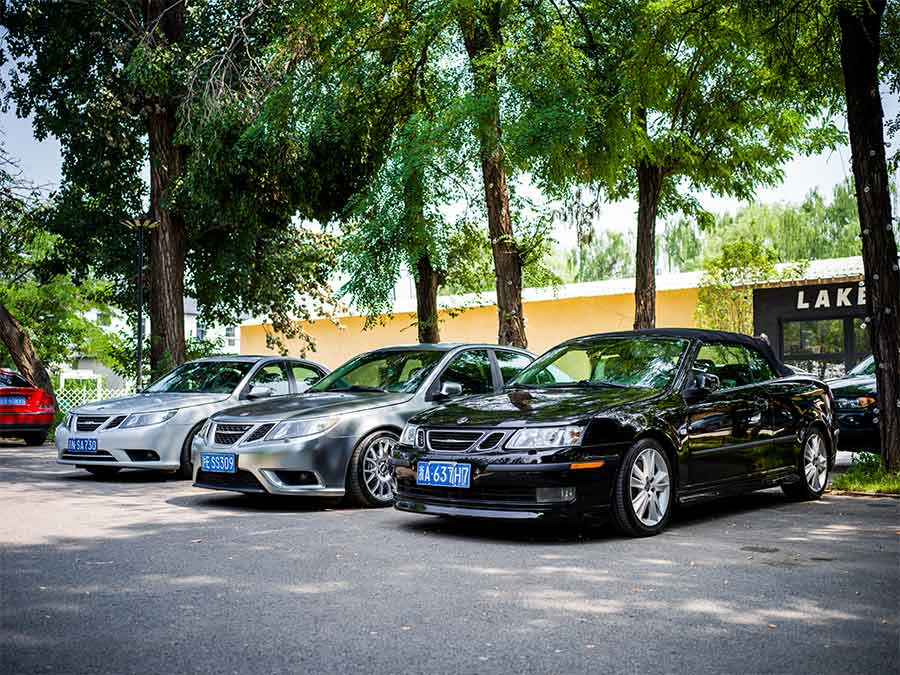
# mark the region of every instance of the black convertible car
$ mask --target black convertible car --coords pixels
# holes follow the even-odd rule
[[[469,397],[411,418],[392,456],[396,509],[415,513],[512,519],[611,517],[623,532],[636,536],[654,535],[664,528],[676,504],[779,485],[793,499],[817,499],[823,493],[834,458],[837,436],[831,395],[826,385],[815,377],[794,375],[776,359],[766,342],[738,334],[690,329],[658,329],[604,334],[574,339],[551,349],[522,371],[501,393]]]

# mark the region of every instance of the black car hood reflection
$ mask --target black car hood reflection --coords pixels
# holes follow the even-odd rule
[[[646,388],[587,387],[572,388],[508,389],[498,394],[474,396],[450,403],[429,413],[415,421],[434,426],[443,425],[489,426],[493,427],[520,426],[524,423],[564,423],[593,417],[623,405],[629,405],[658,396],[662,390]]]
[[[876,381],[874,376],[861,376],[851,377],[828,381],[828,384],[835,398],[852,398],[867,395],[874,395],[876,392]]]
[[[271,420],[276,419],[283,420],[307,417],[318,417],[328,415],[342,415],[406,402],[413,396],[409,393],[326,391],[282,396],[229,409],[223,413],[215,416],[216,420],[236,418],[243,419],[254,418]]]

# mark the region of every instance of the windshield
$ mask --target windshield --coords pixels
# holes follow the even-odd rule
[[[17,374],[10,372],[0,372],[0,386],[7,387],[26,387],[31,388],[32,386],[29,382]]]
[[[309,391],[354,391],[415,392],[442,359],[444,352],[432,350],[384,350],[363,354],[352,359],[312,386]]]
[[[850,371],[849,376],[858,376],[873,375],[875,372],[875,364],[873,355],[869,357],[858,364]]]
[[[596,386],[665,388],[671,384],[688,344],[688,340],[657,337],[609,337],[562,345],[542,356],[524,370],[510,383],[509,387],[585,387]]]
[[[254,364],[248,361],[199,361],[184,364],[172,370],[147,388],[146,392],[193,393],[216,393],[231,394],[250,370]]]

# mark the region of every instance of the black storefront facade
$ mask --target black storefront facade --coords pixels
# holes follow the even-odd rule
[[[872,352],[865,327],[865,285],[860,278],[833,283],[807,283],[801,285],[755,288],[753,294],[754,316],[754,331],[756,335],[765,334],[779,357],[788,364],[813,373],[822,378],[840,377]]]

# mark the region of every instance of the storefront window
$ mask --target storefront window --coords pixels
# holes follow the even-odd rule
[[[793,321],[785,323],[783,336],[785,357],[795,354],[838,354],[844,352],[844,319],[835,319],[833,320],[805,321]]]

